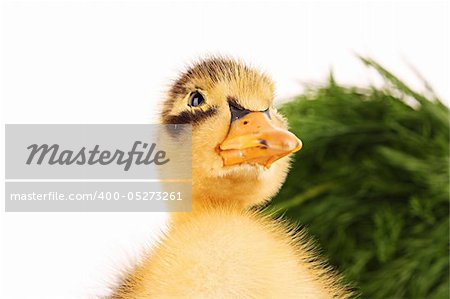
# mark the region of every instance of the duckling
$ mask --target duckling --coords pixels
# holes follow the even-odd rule
[[[287,130],[287,122],[273,106],[274,84],[267,75],[237,60],[220,57],[211,57],[194,64],[178,77],[169,90],[162,110],[161,119],[163,124],[192,124],[192,213],[173,213],[168,231],[156,246],[133,270],[126,274],[122,282],[115,290],[112,299],[172,298],[349,298],[351,293],[338,275],[316,257],[311,243],[304,236],[283,220],[276,220],[251,208],[265,203],[277,193],[285,179],[289,168],[289,155],[301,149],[302,143],[296,136]]]

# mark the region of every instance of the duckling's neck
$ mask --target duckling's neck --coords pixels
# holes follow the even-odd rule
[[[262,181],[257,179],[257,177],[222,177],[218,178],[213,177],[202,176],[193,178],[192,187],[192,211],[184,213],[174,213],[173,219],[187,219],[196,217],[200,214],[209,212],[212,210],[225,210],[239,212],[246,211],[252,207],[265,202],[273,195],[269,186]]]
[[[192,210],[189,212],[179,212],[171,214],[171,223],[181,224],[197,217],[202,214],[210,212],[212,210],[223,210],[239,212],[246,211],[249,207],[245,204],[247,201],[244,196],[242,200],[235,200],[232,195],[224,196],[223,197],[219,196],[214,197],[209,194],[193,188],[192,195]],[[226,190],[223,190],[223,193],[226,194]]]

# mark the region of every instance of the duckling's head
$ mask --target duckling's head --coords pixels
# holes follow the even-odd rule
[[[289,154],[300,149],[302,145],[300,140],[287,130],[287,121],[273,108],[274,84],[268,76],[238,61],[231,59],[214,57],[196,63],[179,76],[170,88],[162,112],[162,123],[167,124],[192,124],[192,168],[194,206],[204,202],[210,204],[236,204],[244,206],[251,206],[265,202],[277,193],[286,177],[289,166]]]

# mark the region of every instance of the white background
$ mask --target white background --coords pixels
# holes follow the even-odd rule
[[[356,58],[356,53],[374,58],[419,90],[424,89],[411,70],[410,64],[432,83],[438,95],[449,104],[449,6],[444,2],[367,2],[288,2],[202,3],[131,1],[46,1],[39,2],[17,1],[3,1],[1,8],[1,103],[2,123],[147,123],[156,121],[158,105],[171,78],[191,60],[205,54],[227,54],[242,58],[270,73],[277,84],[277,99],[281,100],[301,92],[303,83],[323,82],[332,68],[339,82],[353,84],[380,83],[373,72],[368,72]],[[93,295],[105,294],[106,284],[117,272],[135,259],[139,251],[152,242],[164,227],[167,214],[89,213],[1,213],[3,298],[89,298]],[[0,140],[4,142],[4,129],[2,125]],[[4,187],[2,182],[0,192],[3,199]],[[5,152],[2,143],[1,156]]]

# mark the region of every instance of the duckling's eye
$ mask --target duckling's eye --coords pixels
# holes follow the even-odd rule
[[[192,92],[189,99],[189,106],[194,107],[195,107],[199,106],[205,102],[205,100],[203,96],[200,92],[196,91],[194,92]]]

